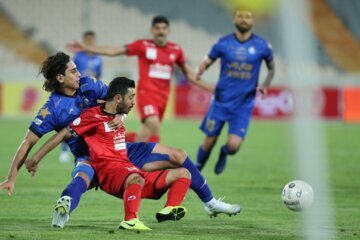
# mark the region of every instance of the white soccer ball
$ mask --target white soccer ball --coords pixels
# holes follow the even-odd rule
[[[282,192],[282,199],[287,208],[293,211],[301,211],[306,209],[310,207],[311,206],[313,201],[314,195],[312,188],[309,184],[303,181],[299,180],[295,180],[286,184]]]

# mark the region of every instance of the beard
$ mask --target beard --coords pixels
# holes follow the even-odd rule
[[[250,25],[246,25],[246,26],[238,24],[234,24],[236,28],[239,32],[243,34],[249,32],[251,30],[252,26]]]

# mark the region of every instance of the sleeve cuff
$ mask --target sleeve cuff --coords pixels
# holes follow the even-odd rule
[[[31,127],[30,125],[29,130],[34,133],[37,137],[41,138],[43,135],[44,134],[39,133],[32,125]]]

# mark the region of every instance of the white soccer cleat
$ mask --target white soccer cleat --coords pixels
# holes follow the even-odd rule
[[[59,198],[55,207],[52,222],[52,226],[56,228],[63,228],[65,224],[69,219],[70,210],[71,202],[71,198],[68,196],[61,196],[63,197]]]
[[[210,205],[206,206],[205,204],[204,208],[206,213],[211,217],[216,217],[218,213],[219,214],[222,213],[226,214],[230,216],[235,215],[238,213],[240,213],[241,209],[240,205],[236,204],[230,204],[223,201],[224,198],[218,198],[220,199],[216,199],[214,203]]]

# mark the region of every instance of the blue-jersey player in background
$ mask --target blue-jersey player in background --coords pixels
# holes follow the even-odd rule
[[[221,174],[225,168],[227,159],[227,155],[233,155],[238,151],[247,133],[254,105],[256,92],[258,91],[266,98],[268,88],[274,76],[275,71],[271,46],[267,41],[252,32],[253,21],[253,12],[246,10],[238,9],[234,12],[233,21],[236,29],[234,33],[222,37],[212,48],[209,54],[201,63],[198,69],[197,74],[199,78],[203,73],[216,59],[220,58],[221,62],[221,67],[219,79],[208,111],[200,127],[206,136],[203,144],[199,146],[197,158],[197,166],[200,171],[203,168],[218,138],[225,123],[228,123],[228,134],[227,143],[222,146],[215,168],[215,174]],[[258,81],[260,69],[263,60],[265,61],[268,71],[265,81],[258,86]]]
[[[73,60],[78,70],[83,77],[89,76],[97,79],[101,78],[103,63],[103,59],[98,55],[90,52],[82,51],[76,53]],[[96,40],[96,36],[95,32],[91,31],[86,31],[83,35],[83,42],[88,45],[94,45]],[[70,160],[70,156],[67,150],[67,144],[62,142],[61,147],[61,152],[59,158],[59,162],[67,162]]]
[[[100,81],[90,77],[83,77],[81,78],[76,66],[69,56],[63,53],[58,53],[47,58],[44,62],[41,68],[41,72],[45,77],[44,90],[51,92],[49,99],[40,110],[30,126],[14,157],[6,180],[0,183],[0,192],[3,188],[8,189],[8,194],[11,195],[14,189],[16,177],[21,167],[25,162],[28,171],[34,174],[37,170],[38,162],[26,161],[27,156],[33,147],[43,135],[53,130],[57,131],[68,125],[72,121],[79,116],[81,111],[85,109],[96,105],[98,99],[103,99],[106,95],[108,87]],[[177,149],[154,143],[127,143],[127,149],[129,158],[133,164],[145,171],[153,171],[161,169],[183,167],[187,169],[191,172],[192,176],[191,188],[195,191],[204,204],[205,210],[210,216],[214,216],[220,213],[224,213],[230,215],[234,215],[240,212],[240,206],[226,203],[219,199],[215,199],[212,194],[209,186],[204,178],[183,150]],[[56,205],[52,222],[52,226],[62,228],[69,219],[69,215],[77,206],[80,200],[81,195],[88,189],[94,176],[94,171],[89,164],[88,150],[87,146],[81,138],[74,138],[68,141],[71,150],[75,157],[75,168],[73,172],[73,178],[71,182],[64,190]],[[122,123],[120,117],[109,123],[112,127],[120,127]]]

